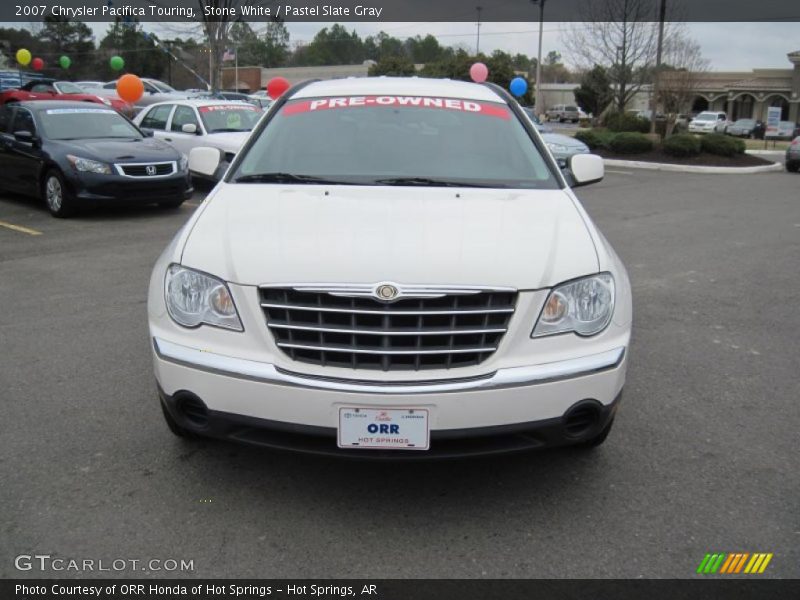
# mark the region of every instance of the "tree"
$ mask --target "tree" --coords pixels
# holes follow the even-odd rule
[[[599,65],[595,65],[592,69],[586,72],[581,79],[581,86],[575,90],[574,94],[576,102],[585,110],[590,113],[595,117],[599,117],[613,99],[613,92],[611,86],[611,81],[605,68]]]
[[[665,62],[657,74],[659,81],[658,91],[656,101],[666,116],[665,137],[670,136],[673,132],[678,115],[689,111],[701,79],[708,68],[709,64],[707,60],[703,58],[699,44],[684,34],[672,36],[664,51]]]
[[[554,50],[553,50],[548,53],[543,62],[543,66],[551,66],[556,65],[560,63],[562,57],[560,53]]]
[[[536,59],[532,59],[526,55],[521,53],[516,53],[512,58],[512,65],[515,70],[520,71],[524,71],[529,74],[533,71],[530,70],[535,66]]]
[[[43,26],[38,36],[39,42],[46,48],[46,52],[50,59],[48,63],[52,70],[57,68],[57,60],[60,55],[65,55],[72,58],[72,65],[70,69],[72,76],[79,78],[90,75],[95,71],[92,59],[95,48],[94,38],[91,30],[85,23],[69,21],[65,18],[48,16],[44,18]]]
[[[415,63],[427,63],[436,61],[442,58],[444,50],[435,37],[429,34],[423,38],[418,35],[405,41],[405,49],[411,60]]]
[[[414,65],[409,59],[404,56],[387,56],[369,68],[369,76],[378,76],[382,75],[397,76],[410,76],[416,73]]]
[[[655,22],[654,3],[647,0],[595,0],[584,4],[582,23],[573,25],[563,39],[576,63],[588,69],[597,64],[606,66],[614,88],[614,103],[618,111],[624,111],[627,104],[640,88],[646,83],[655,59],[659,23]]]
[[[99,45],[98,61],[95,67],[95,76],[106,79],[113,79],[121,74],[110,69],[109,58],[114,55],[118,55],[122,57],[125,63],[125,71],[144,77],[149,77],[159,79],[163,78],[167,71],[169,57],[156,46],[153,36],[144,32],[140,23],[136,21],[124,22],[117,19],[109,28]]]

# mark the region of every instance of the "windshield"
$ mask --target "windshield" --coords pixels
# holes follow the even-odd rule
[[[156,80],[147,80],[154,88],[160,92],[167,93],[171,93],[177,91],[167,84],[163,82]]]
[[[755,124],[755,121],[752,119],[739,119],[735,124],[735,125],[740,126],[751,126]]]
[[[238,131],[248,131],[253,130],[263,112],[256,106],[245,103],[226,105],[210,105],[198,107],[205,128],[208,133]]]
[[[85,93],[84,89],[73,83],[69,82],[57,82],[56,86],[59,92],[63,94],[81,94]]]
[[[62,140],[96,138],[143,138],[142,134],[123,117],[113,110],[100,108],[54,108],[39,113],[44,132],[45,138],[53,140]]]
[[[700,113],[695,119],[695,120],[702,121],[709,121],[716,120],[717,118],[716,114],[708,113]]]
[[[415,96],[350,96],[289,101],[282,107],[247,152],[232,177],[232,181],[266,181],[269,174],[304,176],[309,183],[324,179],[334,183],[405,185],[471,185],[491,187],[536,188],[556,189],[557,182],[523,125],[504,103]]]

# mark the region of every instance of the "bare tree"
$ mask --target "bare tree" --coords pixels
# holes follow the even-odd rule
[[[583,22],[573,24],[562,38],[575,63],[582,68],[588,69],[598,64],[606,67],[613,85],[614,98],[613,104],[618,111],[623,111],[630,100],[651,78],[657,50],[658,30],[654,3],[650,0],[589,0],[583,5],[582,14]],[[666,40],[672,32],[668,30],[665,34]]]
[[[708,69],[710,63],[703,57],[699,44],[685,34],[681,33],[673,36],[665,46],[664,51],[664,63],[658,75],[659,79],[657,104],[661,106],[666,118],[665,138],[671,135],[674,130],[677,116],[682,113],[688,112],[701,81]]]

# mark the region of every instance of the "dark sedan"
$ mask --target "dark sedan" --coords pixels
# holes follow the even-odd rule
[[[800,171],[800,135],[794,139],[786,150],[785,165],[788,172],[796,172]]]
[[[89,106],[81,102],[52,101],[18,102],[0,107],[0,189],[42,198],[53,216],[68,217],[82,206],[105,206],[119,204],[157,204],[168,209],[180,206],[193,193],[186,157],[166,143],[149,137],[124,117],[110,108]]]

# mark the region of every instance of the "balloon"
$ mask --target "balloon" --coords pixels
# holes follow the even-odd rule
[[[44,66],[44,61],[40,58],[37,57],[32,60],[31,63],[32,68],[36,71],[41,71]]]
[[[67,69],[70,67],[71,63],[71,59],[67,56],[61,56],[59,59],[59,64],[63,69]]]
[[[129,103],[134,103],[140,99],[144,93],[144,88],[142,80],[138,76],[131,74],[126,74],[118,79],[116,86],[117,93],[121,99]]]
[[[475,62],[470,68],[469,72],[472,80],[477,83],[481,83],[485,82],[488,76],[488,69],[485,64],[480,62]]]
[[[17,51],[16,55],[16,59],[19,64],[23,66],[27,66],[32,60],[32,56],[29,50],[23,48]]]
[[[119,71],[123,69],[125,64],[124,59],[119,56],[112,56],[109,61],[109,64],[112,70]]]
[[[277,99],[291,86],[288,80],[282,77],[273,77],[267,84],[266,88],[268,96],[273,99]]]
[[[510,83],[509,88],[511,92],[514,96],[519,97],[523,96],[527,91],[528,87],[528,83],[523,77],[517,77],[512,79]]]

